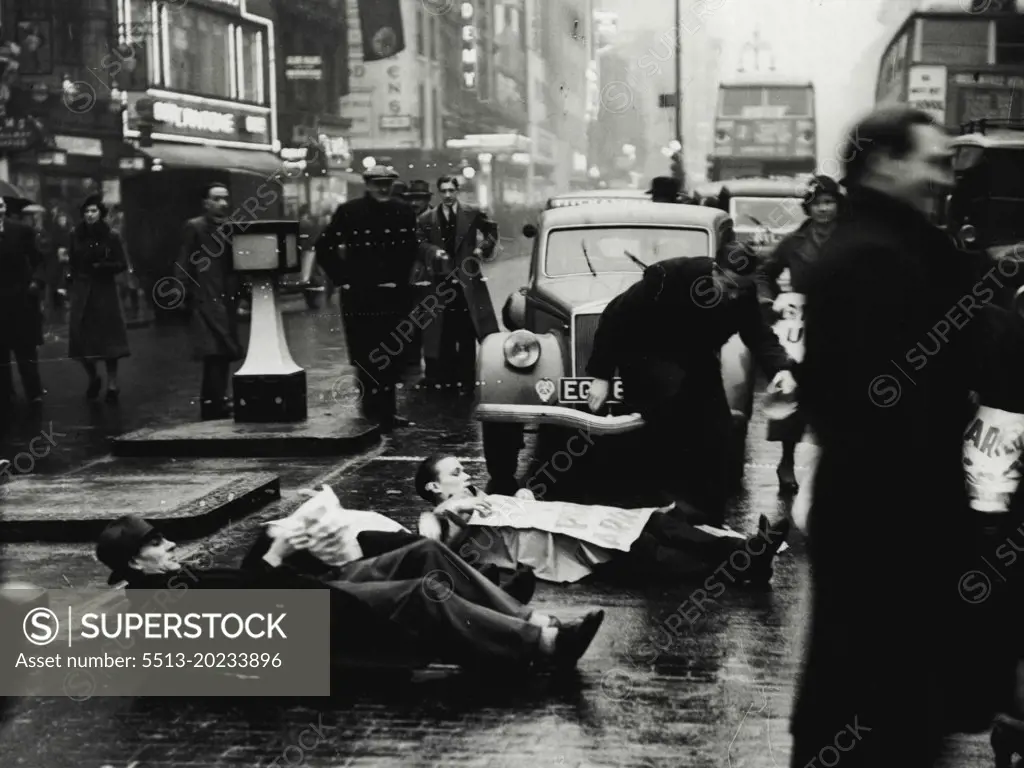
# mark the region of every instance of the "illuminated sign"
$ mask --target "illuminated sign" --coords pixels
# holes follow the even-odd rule
[[[271,144],[269,119],[267,109],[228,106],[218,101],[167,96],[149,97],[144,93],[130,92],[128,96],[128,130],[137,131],[144,120],[153,124],[153,134],[199,138],[265,145]],[[258,114],[254,114],[254,109],[259,109]]]
[[[461,4],[461,14],[463,22],[462,31],[462,63],[463,89],[467,91],[478,91],[478,59],[479,53],[475,3],[467,0]]]

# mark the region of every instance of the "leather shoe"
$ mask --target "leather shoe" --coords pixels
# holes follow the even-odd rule
[[[569,669],[574,668],[589,647],[601,626],[605,615],[603,610],[599,610],[587,614],[581,621],[569,623],[564,623],[559,627],[555,642],[555,650],[551,660],[556,667],[563,669]]]

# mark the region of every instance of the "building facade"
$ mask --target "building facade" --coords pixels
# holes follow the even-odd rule
[[[277,66],[278,124],[282,160],[295,164],[287,175],[284,185],[287,214],[294,215],[307,208],[313,215],[321,215],[334,209],[348,198],[350,184],[361,185],[361,178],[348,171],[352,161],[349,139],[350,121],[341,116],[342,96],[348,92],[349,67],[348,54],[348,20],[345,0],[276,0],[274,4],[277,46]]]
[[[115,0],[81,0],[75,4],[53,0],[3,0],[0,9],[6,63],[0,103],[3,109],[3,123],[0,129],[0,174],[20,188],[26,197],[52,209],[58,206],[77,216],[77,207],[88,194],[101,193],[115,204],[120,199],[119,166],[121,155],[121,93],[113,73],[117,65],[117,9]]]

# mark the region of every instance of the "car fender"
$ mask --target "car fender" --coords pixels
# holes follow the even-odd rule
[[[559,379],[566,375],[566,363],[560,338],[552,333],[536,335],[542,351],[535,365],[527,370],[513,368],[506,363],[504,352],[504,342],[511,336],[511,332],[491,333],[483,339],[477,358],[478,399],[479,403],[522,405],[551,404],[557,405],[557,388]],[[546,402],[538,391],[537,383],[545,379],[551,382],[556,390]],[[545,392],[547,385],[541,385]]]

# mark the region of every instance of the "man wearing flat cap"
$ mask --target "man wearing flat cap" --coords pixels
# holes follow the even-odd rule
[[[731,413],[723,385],[720,356],[723,345],[737,332],[776,387],[792,392],[796,385],[788,369],[794,366],[760,312],[755,283],[757,264],[755,253],[741,243],[725,242],[714,259],[701,256],[666,259],[646,267],[642,279],[610,302],[602,313],[586,372],[594,378],[588,404],[595,413],[603,408],[617,370],[632,406],[644,416],[652,448],[649,465],[653,475],[650,486],[666,501],[683,501],[700,509],[712,525],[723,525],[728,496],[730,451],[734,438]]]
[[[341,308],[350,361],[356,369],[363,416],[388,432],[409,422],[396,413],[396,388],[403,365],[402,354],[410,339],[415,298],[409,279],[417,253],[416,220],[412,206],[392,198],[392,188],[398,173],[382,166],[376,166],[363,173],[367,191],[364,197],[341,204],[315,244],[317,261],[339,289]]]
[[[266,551],[253,550],[241,568],[222,567],[200,568],[180,562],[176,546],[149,523],[137,516],[125,516],[108,524],[97,542],[96,557],[111,569],[110,584],[126,581],[129,601],[135,590],[193,589],[331,589],[331,651],[352,662],[369,656],[419,666],[437,659],[463,665],[489,665],[494,669],[540,664],[572,669],[600,628],[603,612],[592,612],[579,621],[565,622],[527,607],[496,586],[443,544],[422,538],[383,555],[351,561],[318,578],[298,571],[291,556],[308,553],[339,534],[319,527],[284,529],[272,535]]]

